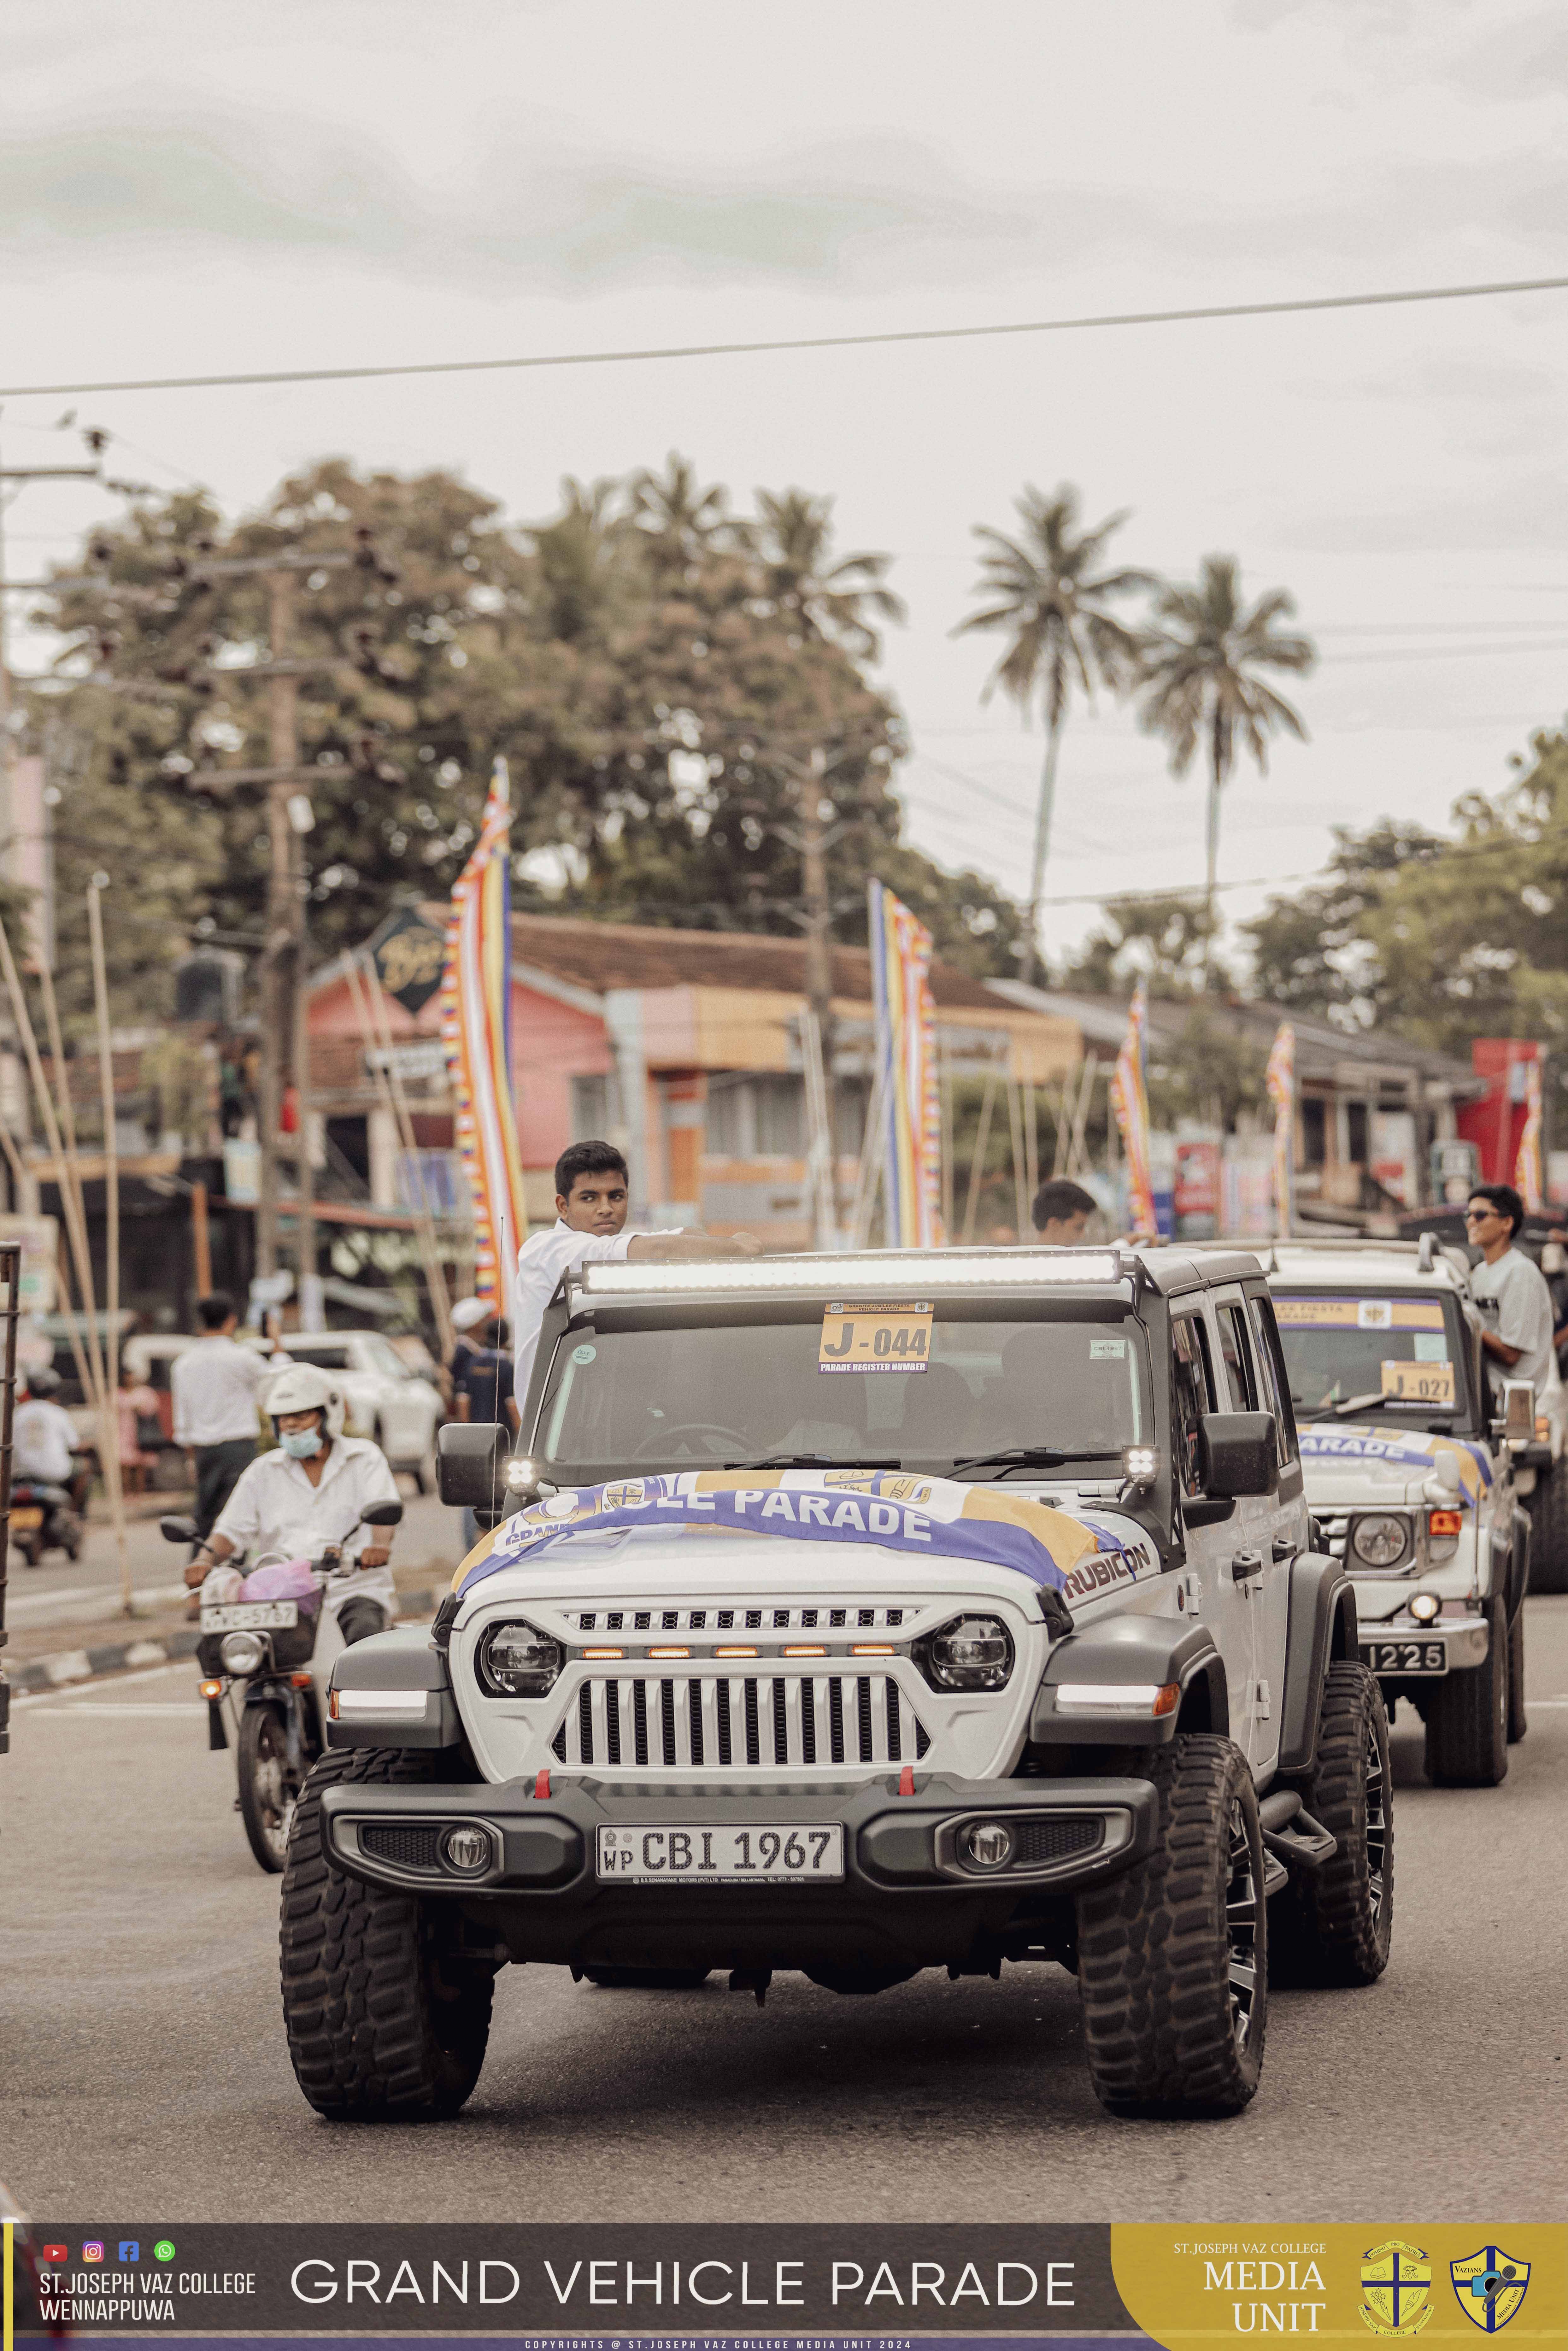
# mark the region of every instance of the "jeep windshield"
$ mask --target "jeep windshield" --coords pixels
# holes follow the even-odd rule
[[[760,1320],[710,1322],[677,1328],[568,1329],[555,1349],[531,1451],[542,1473],[556,1482],[592,1483],[633,1468],[671,1471],[725,1466],[883,1464],[950,1474],[959,1461],[976,1479],[1050,1475],[1054,1466],[1113,1479],[1125,1447],[1154,1443],[1145,1340],[1137,1321],[1108,1304],[1094,1318],[998,1315],[996,1307],[939,1301],[928,1324],[871,1333],[864,1345],[871,1366],[896,1362],[901,1341],[911,1369],[831,1370],[831,1354],[854,1343],[818,1304]]]
[[[1305,1420],[1383,1415],[1403,1423],[1448,1429],[1469,1416],[1465,1329],[1458,1301],[1453,1297],[1275,1290],[1274,1301],[1297,1416]]]

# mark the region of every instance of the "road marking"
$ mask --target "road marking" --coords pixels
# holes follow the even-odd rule
[[[131,1717],[178,1719],[206,1713],[205,1705],[192,1705],[177,1700],[162,1704],[103,1703],[89,1708],[69,1708],[56,1703],[35,1709],[44,1714],[68,1715],[75,1719]]]
[[[1525,1702],[1528,1707],[1532,1706],[1546,1708],[1568,1708],[1568,1697],[1555,1697],[1544,1698],[1533,1697],[1527,1693]]]
[[[61,1687],[37,1692],[17,1692],[13,1702],[16,1708],[36,1708],[46,1701],[56,1706],[66,1700],[78,1701],[100,1695],[109,1687],[120,1688],[152,1678],[175,1673],[188,1673],[196,1662],[192,1658],[137,1669],[85,1682],[73,1688]],[[74,1704],[68,1710],[78,1710]]]

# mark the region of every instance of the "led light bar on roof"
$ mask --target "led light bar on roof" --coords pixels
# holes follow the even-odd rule
[[[844,1294],[899,1297],[964,1289],[1109,1283],[1125,1278],[1132,1270],[1116,1249],[1010,1249],[1007,1250],[864,1253],[791,1259],[685,1261],[598,1261],[586,1264],[576,1284],[590,1299],[705,1293],[791,1293],[830,1298]]]

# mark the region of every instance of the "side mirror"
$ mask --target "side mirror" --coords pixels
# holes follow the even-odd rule
[[[1507,1380],[1503,1385],[1503,1437],[1508,1444],[1528,1444],[1533,1441],[1535,1434],[1536,1405],[1533,1384],[1527,1380]]]
[[[1204,1493],[1212,1499],[1269,1495],[1275,1489],[1278,1478],[1276,1430],[1272,1415],[1264,1411],[1205,1415],[1200,1423],[1200,1440]]]
[[[404,1514],[404,1507],[401,1500],[389,1500],[371,1505],[361,1515],[361,1524],[376,1527],[392,1527],[399,1524]]]
[[[506,1466],[509,1452],[509,1432],[502,1424],[447,1423],[437,1433],[437,1483],[441,1500],[448,1505],[502,1514],[507,1507]]]
[[[198,1530],[195,1520],[188,1516],[170,1515],[160,1519],[160,1531],[165,1540],[172,1542],[193,1542],[198,1540]]]

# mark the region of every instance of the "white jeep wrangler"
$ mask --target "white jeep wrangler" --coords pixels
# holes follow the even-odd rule
[[[1525,1732],[1523,1595],[1534,1577],[1532,1535],[1552,1531],[1522,1507],[1521,1482],[1555,1495],[1562,1474],[1563,1397],[1556,1374],[1539,1411],[1528,1382],[1505,1384],[1517,1417],[1511,1436],[1487,1379],[1480,1322],[1460,1252],[1445,1252],[1427,1236],[1422,1241],[1283,1240],[1265,1251],[1298,1421],[1317,1545],[1343,1562],[1355,1584],[1362,1658],[1378,1676],[1391,1716],[1400,1698],[1412,1702],[1425,1721],[1427,1776],[1439,1784],[1494,1785],[1507,1774],[1508,1745]]]
[[[695,1986],[716,1967],[760,1999],[778,1970],[847,1994],[878,1992],[929,1967],[996,1977],[1004,1961],[1058,1961],[1078,1976],[1092,2082],[1112,2111],[1235,2112],[1254,2095],[1262,2062],[1269,1970],[1364,1985],[1385,1967],[1391,1929],[1392,1842],[1385,1708],[1359,1654],[1354,1591],[1338,1562],[1312,1552],[1297,1442],[1268,1287],[1252,1257],[1037,1248],[590,1268],[559,1292],[542,1332],[517,1459],[497,1427],[442,1432],[443,1496],[477,1508],[494,1531],[464,1563],[433,1627],[361,1642],[337,1663],[329,1741],[295,1811],[283,1898],[283,2002],[297,2078],[318,2111],[349,2119],[455,2112],[479,2077],[500,1964],[553,1962],[601,1985]]]

